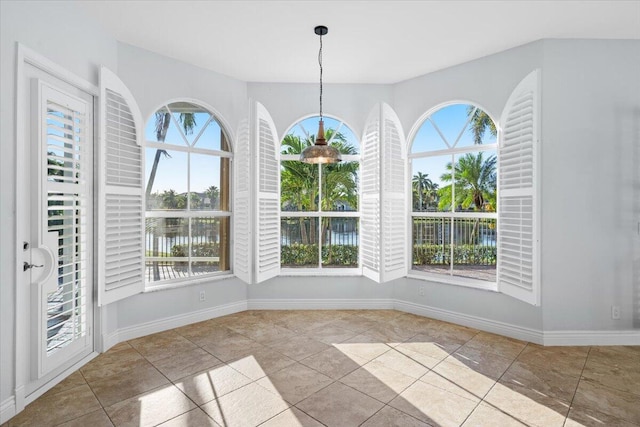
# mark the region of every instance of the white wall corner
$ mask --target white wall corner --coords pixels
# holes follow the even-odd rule
[[[394,300],[394,308],[397,310],[419,315],[430,318],[449,322],[505,336],[521,340],[538,344],[543,344],[543,334],[541,331],[484,318],[460,313],[442,309],[398,300]]]
[[[635,346],[640,345],[640,330],[629,330],[615,331],[545,331],[544,336],[543,345],[548,346],[619,346],[624,345]]]
[[[247,301],[241,301],[205,309],[189,313],[161,319],[121,329],[103,338],[105,345],[109,344],[112,346],[120,342],[145,336],[190,324],[248,310]]]
[[[15,395],[10,397],[1,402],[0,403],[0,424],[3,424],[16,415]]]
[[[322,309],[326,310],[339,309],[394,309],[393,300],[387,299],[249,299],[248,304],[248,310],[305,310]]]

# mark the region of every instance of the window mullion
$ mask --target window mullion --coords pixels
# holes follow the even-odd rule
[[[452,180],[451,179],[452,192],[451,190],[452,196],[450,223],[450,275],[453,276],[454,252],[454,229],[455,231],[454,222],[454,217],[453,215],[455,211],[456,201],[456,189],[455,185],[456,181],[455,168],[455,154],[451,154],[451,158],[452,170],[451,174]]]
[[[318,164],[319,189],[318,194],[319,194],[318,207],[318,211],[321,213],[318,217],[318,225],[317,229],[318,233],[318,264],[319,268],[322,268],[322,251],[323,247],[322,236],[322,219],[323,221],[322,212],[323,212],[322,207],[323,196],[322,189],[323,191],[322,182],[322,173],[323,169],[321,164]]]

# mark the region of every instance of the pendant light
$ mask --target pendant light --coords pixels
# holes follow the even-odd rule
[[[340,153],[337,149],[328,145],[325,138],[322,108],[323,87],[322,82],[323,69],[322,64],[322,37],[328,33],[328,28],[325,26],[316,26],[314,31],[320,38],[320,46],[318,59],[320,70],[320,115],[319,126],[314,145],[308,147],[300,154],[300,161],[307,163],[317,164],[336,163],[342,161]]]

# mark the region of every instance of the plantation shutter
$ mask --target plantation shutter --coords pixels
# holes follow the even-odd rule
[[[508,100],[500,120],[501,128],[499,141],[498,232],[498,287],[501,292],[534,305],[540,305],[539,244],[539,207],[537,198],[539,161],[539,129],[540,125],[539,102],[539,71],[537,70],[527,76],[515,89]]]
[[[377,282],[381,282],[380,251],[381,232],[380,215],[380,201],[381,197],[380,178],[380,143],[381,105],[377,104],[370,113],[367,119],[362,139],[362,166],[361,189],[361,257],[363,269],[363,275]]]
[[[406,243],[406,225],[407,221],[405,196],[406,192],[406,172],[405,168],[406,160],[405,137],[399,119],[391,107],[386,104],[382,104],[381,119],[381,142],[380,151],[382,155],[381,167],[382,187],[381,225],[382,237],[381,241],[382,269],[381,281],[385,282],[406,276],[407,272]]]
[[[249,118],[241,121],[238,128],[236,146],[234,157],[234,169],[235,179],[233,215],[234,223],[234,274],[245,283],[250,284],[252,279],[252,259],[251,252],[252,244],[251,195],[251,184],[250,177],[253,176],[251,165],[250,133]]]
[[[98,274],[99,284],[98,301],[99,305],[104,305],[144,291],[144,188],[143,184],[144,170],[143,151],[141,147],[142,129],[142,115],[131,93],[116,75],[103,66],[100,72],[100,135],[98,154],[98,175],[99,185],[98,208]]]
[[[258,155],[255,164],[258,170],[256,186],[257,190],[256,212],[257,230],[255,234],[256,260],[255,266],[256,270],[256,284],[278,275],[280,271],[280,214],[279,179],[280,173],[278,141],[274,123],[264,106],[256,102],[255,106],[253,139],[256,145],[254,151]]]

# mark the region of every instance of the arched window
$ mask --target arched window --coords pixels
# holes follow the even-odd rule
[[[342,154],[342,162],[336,164],[320,165],[299,162],[299,156],[303,149],[314,143],[319,117],[311,117],[294,124],[283,138],[281,147],[281,267],[303,269],[340,269],[359,268],[359,222],[360,218],[359,205],[359,176],[360,166],[359,143],[353,132],[345,123],[333,118],[324,117],[326,136],[329,144],[337,148]]]
[[[496,282],[497,244],[497,176],[498,170],[496,124],[486,112],[474,105],[457,103],[447,105],[427,114],[412,139],[410,154],[411,171],[412,273],[432,275],[459,283],[484,286],[479,282]]]
[[[218,274],[230,270],[230,169],[231,149],[227,133],[211,111],[197,103],[180,101],[168,104],[157,110],[148,121],[145,128],[146,146],[145,172],[146,190],[146,216],[145,239],[146,261],[145,275],[147,283],[183,281],[202,276]]]

